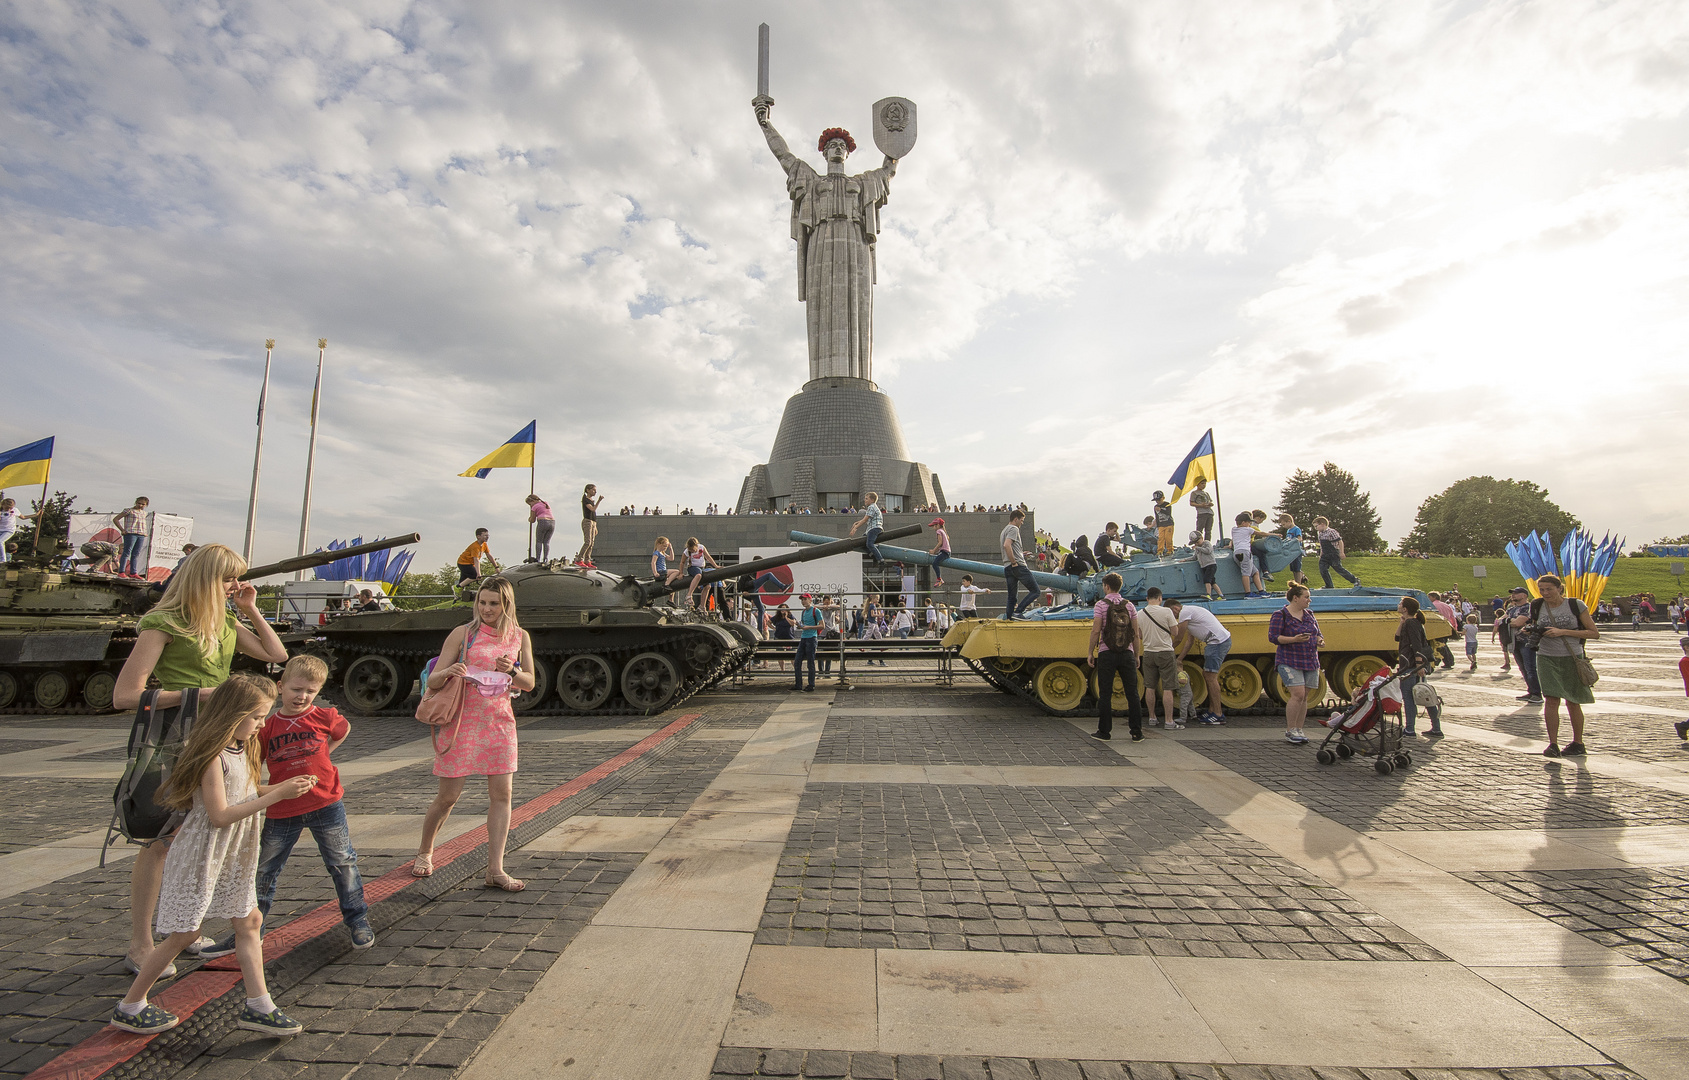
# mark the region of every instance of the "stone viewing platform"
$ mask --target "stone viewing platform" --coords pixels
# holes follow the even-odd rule
[[[1674,641],[1644,635],[1594,643],[1602,690],[1590,711],[1588,758],[1542,758],[1539,711],[1520,707],[1487,645],[1477,674],[1438,673],[1447,738],[1415,747],[1415,767],[1383,778],[1362,762],[1322,767],[1269,716],[1100,744],[1076,724],[1033,712],[965,675],[949,690],[915,679],[803,695],[761,685],[705,693],[663,717],[523,718],[510,870],[529,885],[516,895],[480,889],[484,789],[470,787],[442,839],[432,879],[405,871],[433,788],[428,740],[408,718],[356,719],[339,758],[378,944],[351,952],[320,860],[300,850],[285,870],[266,948],[275,1000],[307,1028],[289,1041],[236,1030],[215,994],[179,1028],[144,1045],[102,1037],[105,1016],[123,990],[130,846],[95,867],[127,727],[114,717],[10,717],[0,721],[0,766],[15,800],[0,829],[4,1075],[447,1079],[817,1077],[1050,1080],[1671,1080],[1685,1076],[1689,1002],[1689,757],[1669,727],[1683,712]],[[157,994],[167,1004],[230,985],[219,967],[183,961],[183,974]],[[330,908],[317,930],[301,916]]]

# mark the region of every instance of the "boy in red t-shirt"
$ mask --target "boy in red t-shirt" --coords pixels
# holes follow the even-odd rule
[[[1679,662],[1679,669],[1685,685],[1685,694],[1689,697],[1689,637],[1682,637],[1680,641],[1680,647],[1686,655]],[[1689,740],[1689,720],[1674,723],[1674,728],[1679,738],[1685,740]]]
[[[367,906],[342,800],[343,787],[330,755],[349,735],[349,723],[337,710],[313,705],[329,674],[322,659],[302,654],[289,659],[280,678],[276,712],[267,719],[260,734],[261,755],[267,765],[271,785],[301,775],[315,775],[318,783],[303,796],[273,804],[266,812],[256,884],[258,908],[266,917],[273,903],[277,878],[304,829],[310,829],[336,889],[340,907],[355,949],[372,948],[376,939],[367,919]],[[233,934],[200,951],[202,959],[227,955],[235,951]]]

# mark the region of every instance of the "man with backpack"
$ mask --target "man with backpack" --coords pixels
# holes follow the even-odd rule
[[[1118,675],[1129,709],[1129,724],[1132,741],[1142,741],[1142,709],[1137,684],[1137,656],[1141,648],[1141,636],[1135,619],[1136,611],[1132,603],[1120,595],[1123,580],[1118,573],[1111,572],[1103,577],[1105,596],[1094,605],[1094,615],[1088,650],[1088,659],[1094,668],[1098,701],[1098,729],[1091,737],[1104,741],[1111,740],[1112,726],[1113,682]]]

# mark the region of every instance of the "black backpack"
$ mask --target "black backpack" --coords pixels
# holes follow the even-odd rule
[[[1108,605],[1102,635],[1103,642],[1110,651],[1123,652],[1129,649],[1133,640],[1134,628],[1126,600],[1122,599],[1118,602],[1105,601]]]
[[[106,838],[106,847],[114,842],[114,833],[130,841],[145,844],[170,835],[186,813],[156,804],[153,799],[170,778],[170,774],[197,717],[200,689],[184,689],[180,706],[159,709],[155,704],[160,690],[145,690],[134,717],[127,747],[127,764],[114,792],[114,816]]]

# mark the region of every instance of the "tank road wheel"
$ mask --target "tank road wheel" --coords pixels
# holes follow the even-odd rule
[[[1290,695],[1280,676],[1275,664],[1267,682],[1267,693],[1279,705],[1287,705]],[[1325,700],[1329,688],[1326,674],[1322,669],[1317,687],[1310,690],[1306,700],[1310,706],[1317,705]]]
[[[1188,679],[1191,692],[1193,707],[1202,705],[1207,701],[1208,692],[1201,661],[1187,659],[1182,662],[1182,668]]]
[[[1250,662],[1240,659],[1227,659],[1218,674],[1222,703],[1228,709],[1239,710],[1251,707],[1258,701],[1263,691],[1263,681],[1258,670]]]
[[[1077,708],[1086,695],[1089,680],[1078,665],[1069,661],[1053,661],[1042,666],[1034,676],[1034,685],[1038,698],[1046,707],[1059,712],[1070,712]]]
[[[718,651],[714,642],[707,638],[700,636],[683,644],[682,653],[686,667],[699,674],[710,672],[717,663]]]
[[[1011,675],[1021,670],[1025,662],[1022,657],[998,657],[987,660],[1000,675]]]
[[[65,704],[71,693],[71,681],[65,673],[57,670],[49,670],[37,675],[33,687],[33,697],[36,705],[43,708],[58,708]]]
[[[17,678],[12,671],[0,671],[0,708],[8,707],[16,701],[19,695],[20,686]]]
[[[531,711],[549,699],[555,690],[554,665],[543,658],[536,657],[533,672],[536,682],[532,690],[512,694],[512,708],[518,714],[523,714]]]
[[[557,674],[556,683],[559,696],[568,709],[578,712],[590,712],[603,706],[611,696],[615,686],[614,674],[608,661],[595,654],[582,654],[571,657],[562,664]]]
[[[105,712],[111,709],[115,690],[115,675],[111,672],[102,670],[92,673],[83,685],[82,696],[85,703],[96,712]]]
[[[637,655],[628,661],[622,672],[621,685],[624,697],[632,705],[648,714],[660,711],[677,693],[682,681],[678,667],[669,656],[654,651]]]
[[[347,667],[342,681],[343,693],[349,706],[362,713],[374,713],[393,707],[409,694],[411,682],[406,677],[408,673],[396,659],[379,654],[366,654],[352,661]]]
[[[1333,666],[1335,689],[1339,696],[1350,699],[1382,668],[1390,666],[1385,660],[1374,654],[1360,654],[1340,660]]]

